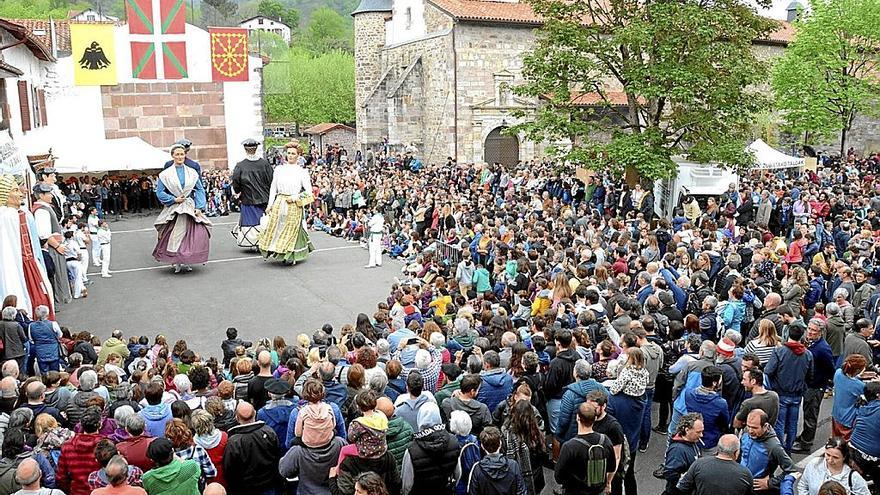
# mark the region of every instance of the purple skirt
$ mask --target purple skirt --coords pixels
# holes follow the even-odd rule
[[[199,264],[208,262],[210,243],[210,232],[207,225],[189,220],[184,237],[181,242],[177,252],[169,252],[167,247],[176,221],[170,221],[163,226],[159,232],[159,240],[153,252],[153,256],[157,261],[172,264]],[[176,215],[175,219],[180,218]]]

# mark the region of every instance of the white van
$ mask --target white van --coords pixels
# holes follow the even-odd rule
[[[678,166],[678,174],[673,178],[655,181],[654,189],[655,207],[655,212],[659,218],[672,219],[675,208],[679,206],[684,196],[689,194],[695,196],[702,208],[706,208],[706,198],[720,196],[727,191],[731,182],[738,185],[739,177],[735,172],[710,164],[701,164],[675,159]]]

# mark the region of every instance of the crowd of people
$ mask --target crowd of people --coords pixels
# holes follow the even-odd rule
[[[880,458],[880,382],[877,378],[880,253],[875,249],[880,223],[880,184],[875,179],[880,159],[854,157],[793,178],[756,172],[708,201],[686,195],[671,219],[655,218],[653,191],[596,175],[583,183],[539,161],[514,167],[441,164],[415,167],[381,153],[382,159],[331,162],[306,156],[315,202],[307,206],[308,225],[358,241],[371,214],[384,214],[388,254],[404,259],[402,274],[384,299],[341,328],[300,329],[272,338],[230,328],[216,353],[190,350],[183,336],[143,336],[135,329],[116,330],[107,340],[69,329],[43,305],[29,313],[7,297],[0,326],[4,357],[0,387],[0,494],[55,489],[67,494],[281,494],[541,494],[555,489],[567,494],[637,494],[639,457],[653,444],[665,451],[663,464],[647,469],[665,482],[665,494],[735,495],[750,493],[876,495]],[[819,437],[819,412],[824,401],[831,401],[831,435]],[[791,457],[823,448],[800,473]],[[209,173],[201,176],[222,190],[228,177]]]

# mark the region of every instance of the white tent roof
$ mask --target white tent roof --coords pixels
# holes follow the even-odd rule
[[[804,166],[804,159],[802,158],[787,155],[773,148],[761,139],[757,139],[745,149],[754,154],[755,160],[755,168],[760,169],[776,169],[802,167]]]
[[[52,147],[52,152],[55,157],[55,168],[60,173],[94,173],[112,171],[135,171],[162,168],[165,162],[171,158],[168,154],[154,147],[138,137],[123,138],[99,141],[90,143],[62,142]]]

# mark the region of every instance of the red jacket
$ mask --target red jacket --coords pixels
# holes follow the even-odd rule
[[[208,480],[208,482],[217,482],[225,487],[228,485],[224,475],[223,464],[223,455],[225,451],[228,439],[227,432],[221,431],[221,437],[219,443],[214,447],[210,449],[205,449],[215,466],[217,474],[213,479]]]
[[[103,437],[98,434],[78,433],[68,442],[62,446],[61,453],[56,470],[56,487],[69,495],[88,495],[92,492],[88,484],[88,477],[91,472],[102,469],[95,457],[94,453],[96,445]]]
[[[142,471],[146,472],[154,467],[154,463],[147,455],[147,449],[150,444],[155,438],[142,435],[141,435],[124,440],[116,445],[118,452],[127,460],[129,464],[139,467]]]

